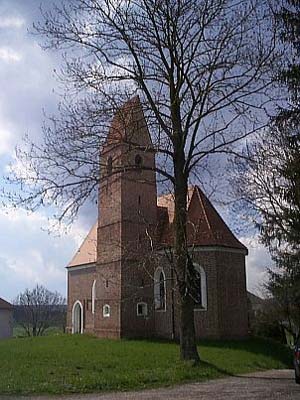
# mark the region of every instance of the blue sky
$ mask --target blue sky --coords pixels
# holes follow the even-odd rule
[[[21,139],[26,133],[33,141],[38,141],[41,135],[41,127],[44,119],[43,110],[49,113],[54,112],[58,101],[57,90],[57,83],[54,78],[53,69],[59,67],[59,60],[56,54],[43,51],[39,46],[37,37],[28,33],[33,21],[37,21],[40,13],[39,9],[40,3],[49,6],[50,2],[46,0],[0,0],[0,139],[0,189],[9,163],[15,164],[14,149],[16,145],[21,145]],[[83,213],[67,233],[61,232],[60,235],[47,233],[48,217],[46,210],[41,209],[31,215],[20,209],[4,208],[0,202],[0,296],[9,300],[14,299],[20,291],[40,283],[52,290],[57,290],[66,296],[66,276],[65,267],[96,217],[96,210]],[[264,266],[269,264],[268,252],[257,242],[257,236],[240,238],[249,248],[250,252],[247,261],[247,273],[248,289],[256,291],[264,275]],[[226,218],[226,213],[222,215]]]
[[[47,53],[41,50],[37,42],[38,38],[28,33],[28,29],[32,26],[32,22],[38,18],[40,0],[36,1],[0,0],[0,80],[1,84],[0,97],[0,188],[9,163],[14,163],[14,149],[16,145],[20,145],[22,137],[27,133],[32,140],[38,140],[41,134],[41,127],[43,120],[43,109],[49,112],[54,112],[58,99],[56,95],[57,85],[53,75],[53,70],[58,64],[54,54]],[[20,208],[15,210],[1,206],[0,211],[0,296],[12,301],[20,291],[39,283],[43,284],[52,290],[57,290],[66,295],[66,278],[65,267],[83,238],[89,225],[97,215],[91,215],[87,222],[79,221],[65,234],[47,234],[48,220],[46,210],[42,210],[30,215]]]

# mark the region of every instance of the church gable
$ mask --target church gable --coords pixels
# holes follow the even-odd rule
[[[98,223],[96,222],[91,229],[78,250],[70,262],[69,261],[68,267],[72,267],[89,264],[95,263],[97,258],[97,229]]]
[[[241,250],[247,252],[246,248],[233,234],[220,215],[198,186],[193,186],[189,188],[187,201],[188,209],[188,222],[187,231],[189,246],[214,246],[227,247]],[[172,246],[173,242],[174,201],[173,194],[168,194],[158,198],[158,206],[160,210],[160,216],[165,219],[161,222],[160,245]],[[163,209],[167,211],[168,215],[168,221],[166,218]]]
[[[190,222],[189,226],[191,238],[193,242],[192,235],[195,237],[194,244],[199,245],[211,245],[228,247],[247,251],[246,247],[237,239],[209,200],[198,186],[195,186],[193,194],[188,211],[188,218]]]

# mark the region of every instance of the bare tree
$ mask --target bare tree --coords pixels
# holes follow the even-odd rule
[[[74,218],[80,207],[88,198],[96,199],[101,163],[99,152],[106,139],[112,117],[116,113],[126,121],[126,110],[120,106],[135,94],[139,94],[152,138],[153,148],[144,151],[155,151],[157,160],[156,169],[160,179],[167,180],[173,186],[175,203],[174,244],[174,260],[180,300],[181,332],[180,337],[182,359],[199,360],[196,345],[193,313],[194,301],[190,295],[191,279],[186,230],[187,222],[187,192],[189,182],[202,174],[208,156],[237,152],[237,142],[265,126],[265,114],[273,89],[270,68],[279,58],[275,51],[275,37],[268,1],[210,0],[75,0],[43,12],[43,21],[35,25],[35,32],[43,38],[43,48],[61,51],[64,63],[58,77],[66,86],[66,95],[61,104],[59,117],[51,117],[51,123],[44,127],[44,141],[40,144],[29,143],[28,151],[18,151],[18,157],[27,171],[11,177],[13,183],[19,183],[24,191],[10,197],[14,204],[22,204],[33,210],[43,204],[58,205],[60,220]]]
[[[42,336],[48,328],[52,326],[61,326],[64,330],[66,314],[65,299],[57,292],[52,292],[42,286],[38,285],[32,290],[27,289],[22,293],[20,293],[14,302],[15,309],[14,312],[14,318],[17,323],[22,326],[28,336]]]

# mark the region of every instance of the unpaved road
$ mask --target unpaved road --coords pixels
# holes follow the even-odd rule
[[[294,381],[294,375],[292,370],[273,370],[210,381],[203,383],[195,383],[182,385],[169,388],[165,388],[146,390],[137,392],[117,393],[78,395],[59,396],[51,397],[45,396],[33,397],[18,397],[14,396],[4,397],[0,396],[0,400],[10,400],[14,399],[31,400],[259,400],[300,400],[300,385],[296,385]]]

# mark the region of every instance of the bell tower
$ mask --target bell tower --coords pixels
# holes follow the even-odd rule
[[[97,259],[97,274],[104,284],[101,294],[103,305],[111,305],[111,318],[106,318],[98,324],[98,329],[114,330],[116,337],[130,336],[133,328],[135,336],[145,331],[150,334],[152,321],[150,314],[153,300],[152,290],[144,289],[151,286],[151,281],[147,283],[150,274],[146,272],[147,266],[147,254],[150,250],[149,244],[154,238],[155,229],[157,222],[157,196],[155,168],[155,154],[139,97],[137,96],[126,102],[114,116],[101,157],[100,187],[99,194],[99,213],[97,243],[98,252]],[[137,307],[139,303],[147,304],[148,318],[140,318],[137,314]]]

